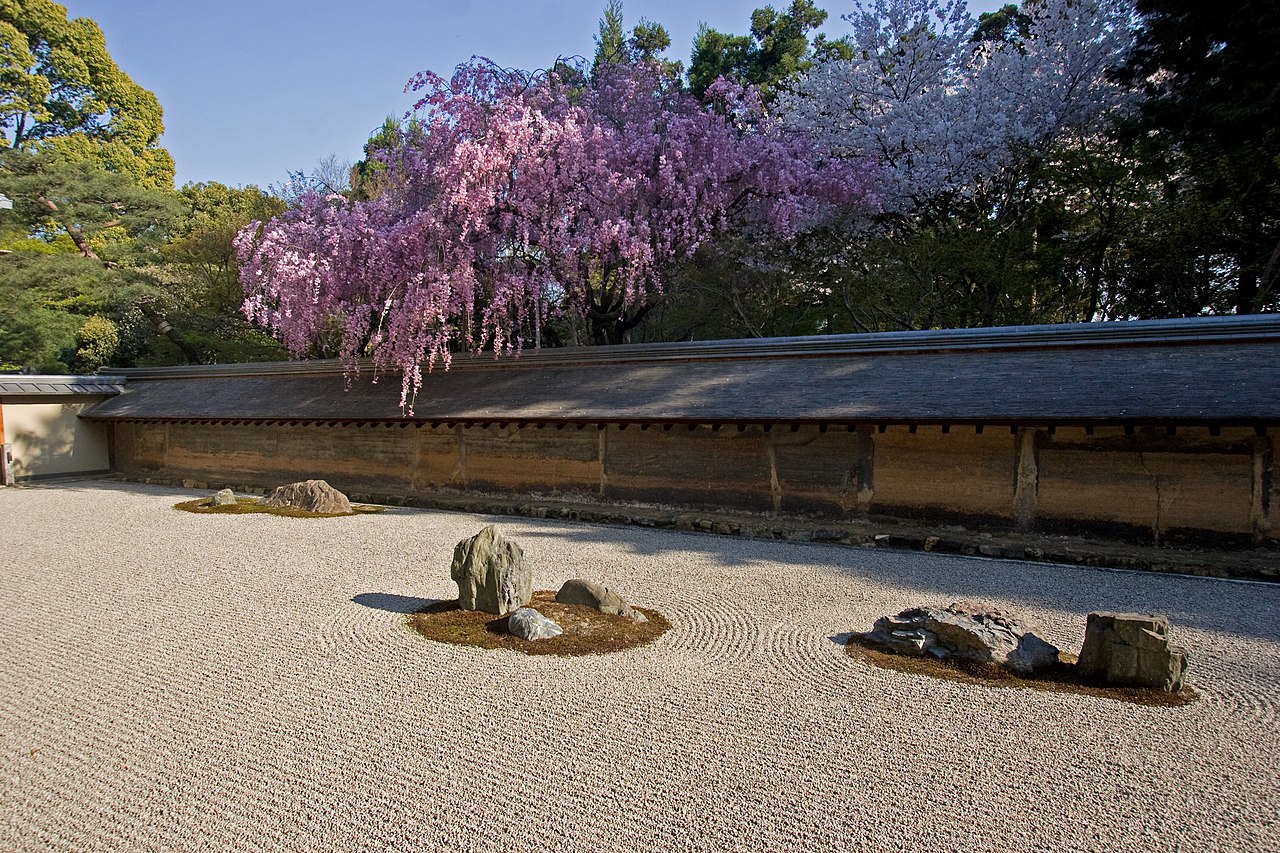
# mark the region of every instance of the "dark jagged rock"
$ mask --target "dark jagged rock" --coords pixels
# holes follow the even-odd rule
[[[944,608],[912,608],[877,620],[872,631],[859,635],[864,642],[886,651],[913,656],[932,656],[940,659],[953,658],[996,664],[1018,674],[1029,674],[1058,663],[1058,649],[1033,632],[1036,627],[1029,619],[1012,611],[995,608],[978,603],[961,601]]]

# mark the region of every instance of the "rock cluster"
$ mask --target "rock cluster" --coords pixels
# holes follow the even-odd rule
[[[1058,663],[1058,649],[1034,633],[1036,626],[1020,614],[972,602],[960,601],[943,608],[912,608],[877,620],[872,631],[860,635],[864,642],[890,652],[918,656],[931,656],[941,659],[954,658],[999,665],[1016,673],[1025,675]]]
[[[1165,616],[1107,612],[1093,612],[1088,615],[1083,645],[1077,666],[1081,676],[1107,684],[1149,687],[1170,692],[1182,691],[1187,662],[1187,651],[1170,645],[1168,635],[1168,620]]]
[[[260,500],[261,505],[278,508],[292,507],[309,512],[332,514],[349,514],[353,511],[347,496],[331,486],[324,480],[307,480],[278,487]]]
[[[495,526],[491,525],[456,545],[450,572],[451,577],[459,586],[459,607],[464,610],[478,610],[502,615],[527,605],[532,596],[531,568],[525,564],[523,549],[516,543],[506,541]]]
[[[1019,675],[1029,675],[1059,663],[1059,650],[1034,633],[1035,625],[1018,613],[963,600],[942,608],[915,607],[877,620],[871,632],[855,635],[870,646],[896,654],[958,659],[997,664]],[[1167,616],[1092,611],[1088,616],[1084,642],[1075,670],[1082,679],[1099,685],[1148,687],[1174,693],[1182,692],[1188,657],[1186,650],[1169,645]]]
[[[561,635],[564,629],[538,611],[527,606],[532,598],[532,570],[525,561],[523,549],[516,543],[505,540],[495,526],[490,525],[455,546],[450,576],[458,584],[459,609],[490,612],[499,615],[508,614],[507,629],[512,635],[528,640],[539,640]],[[574,578],[562,586],[554,599],[559,603],[585,605],[606,614],[615,615],[638,622],[648,621],[644,614],[634,608],[615,592],[601,584]]]
[[[617,615],[639,622],[647,622],[645,615],[635,609],[619,595],[604,585],[583,579],[571,579],[563,584],[556,596],[556,601],[565,604],[585,605],[603,613]]]

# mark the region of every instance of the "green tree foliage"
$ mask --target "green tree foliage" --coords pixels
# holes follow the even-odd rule
[[[767,97],[785,81],[808,68],[817,50],[823,55],[841,55],[850,48],[846,42],[830,41],[819,35],[812,46],[809,35],[826,21],[828,15],[810,0],[793,0],[787,11],[779,11],[770,6],[756,9],[752,15],[749,35],[726,34],[702,25],[695,37],[691,64],[688,75],[690,89],[699,97],[721,76],[759,87]]]
[[[0,346],[5,369],[92,370],[103,366],[279,357],[279,346],[242,320],[232,239],[250,221],[281,213],[285,204],[253,188],[235,189],[216,184],[191,185],[174,194],[172,158],[158,145],[163,113],[154,95],[133,82],[109,57],[101,31],[92,20],[67,18],[66,8],[46,0],[0,0],[0,128],[5,144],[0,150],[0,190],[13,199],[14,209],[0,213]]]
[[[172,189],[174,168],[171,155],[157,143],[163,130],[162,111],[156,96],[130,79],[109,56],[101,30],[94,21],[83,18],[68,19],[66,8],[49,0],[0,0],[0,132],[9,148],[26,151],[41,149],[57,151],[66,160],[93,162],[104,169],[131,177],[141,189]]]
[[[238,281],[239,272],[233,241],[237,233],[253,221],[266,221],[284,212],[286,202],[253,186],[237,188],[211,182],[185,185],[177,194],[181,209],[169,226],[169,238],[161,251],[164,268],[155,272],[165,280],[169,317],[204,361],[235,362],[285,357],[276,341],[251,326],[239,311],[245,297]],[[161,343],[153,357],[171,360],[179,354]]]
[[[4,148],[0,152],[0,190],[14,200],[14,209],[4,212],[3,247],[7,252],[0,256],[0,303],[4,303],[4,331],[0,344],[7,365],[42,370],[69,370],[77,367],[77,335],[87,318],[100,314],[119,325],[119,341],[108,361],[127,364],[146,348],[155,331],[148,328],[145,312],[163,301],[163,290],[146,269],[161,259],[160,248],[167,234],[167,224],[177,209],[173,195],[139,188],[127,175],[105,171],[91,162],[68,162],[55,151],[42,150],[35,154]]]
[[[59,373],[83,368],[76,355],[85,342],[76,338],[87,320],[97,314],[110,319],[117,327],[117,345],[103,362],[126,367],[148,352],[157,333],[138,306],[163,297],[153,279],[131,268],[110,268],[73,252],[46,253],[16,250],[0,257],[0,367]]]
[[[364,157],[351,168],[349,181],[352,200],[365,201],[374,199],[385,189],[387,176],[387,164],[379,157],[380,153],[393,151],[400,144],[402,137],[402,125],[394,116],[388,115],[381,126],[373,133],[363,147]],[[418,125],[412,120],[408,123],[407,132],[413,133]]]
[[[1280,13],[1270,0],[1242,0],[1227,11],[1195,0],[1137,0],[1140,28],[1126,76],[1143,88],[1146,98],[1133,134],[1140,141],[1145,175],[1161,192],[1159,208],[1153,212],[1151,237],[1140,248],[1147,275],[1140,268],[1126,297],[1133,313],[1194,313],[1227,309],[1242,313],[1280,308],[1280,51]]]
[[[176,195],[183,209],[170,225],[168,241],[162,249],[165,260],[183,272],[199,302],[215,313],[237,313],[244,297],[238,281],[235,251],[232,242],[236,234],[252,221],[266,221],[284,212],[285,203],[253,186],[237,188],[214,182],[186,184]]]
[[[609,0],[598,26],[598,31],[595,37],[596,50],[591,67],[591,79],[597,79],[610,66],[646,62],[657,62],[662,70],[664,79],[678,85],[684,70],[681,62],[665,60],[662,56],[672,43],[669,34],[662,25],[643,19],[633,28],[629,38],[626,34],[621,0]],[[565,81],[572,83],[572,70],[564,63],[559,63],[556,71],[569,71],[570,75]]]
[[[5,217],[30,236],[55,244],[65,237],[85,259],[116,265],[153,253],[165,236],[164,225],[177,209],[172,194],[142,188],[126,174],[105,170],[90,161],[67,161],[58,152],[43,150],[32,154],[18,149],[0,149],[0,177],[3,181],[3,191],[14,200],[14,209]]]
[[[1025,13],[1015,4],[1006,4],[998,10],[980,14],[977,26],[972,37],[973,42],[990,41],[1016,43],[1026,39],[1029,35],[1032,22],[1031,16]]]
[[[77,373],[92,373],[111,361],[119,346],[120,338],[117,325],[109,319],[100,315],[94,315],[84,321],[77,333],[75,360],[72,366]]]
[[[592,66],[593,77],[598,75],[602,66],[621,63],[627,61],[627,41],[624,27],[621,0],[609,0],[598,26],[598,31],[595,38],[596,50]]]

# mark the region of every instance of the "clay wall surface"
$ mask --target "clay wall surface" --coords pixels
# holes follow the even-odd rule
[[[1186,427],[1169,434],[1165,429],[1071,428],[942,427],[820,427],[675,426],[519,426],[227,424],[120,422],[114,426],[114,467],[125,474],[268,486],[317,476],[346,491],[409,496],[441,489],[590,497],[595,499],[852,518],[869,515],[992,524],[1026,529],[1095,531],[1144,540],[1223,538],[1246,542],[1276,541],[1280,526],[1275,430],[1260,436],[1253,429]]]
[[[457,469],[457,476],[434,481],[434,485],[457,486],[488,491],[518,490],[592,494],[598,492],[601,484],[601,434],[594,426],[584,430],[508,426],[472,427],[457,426],[449,430],[454,437],[454,450],[450,460]]]
[[[1252,429],[1223,429],[1217,437],[1204,428],[1179,429],[1171,436],[1162,428],[1137,429],[1129,436],[1120,428],[1098,428],[1091,437],[1079,428],[1060,428],[1052,435],[1040,435],[1037,445],[1039,476],[1036,516],[1044,525],[1094,525],[1149,534],[1152,539],[1180,536],[1183,531],[1202,531],[1253,536],[1258,531],[1255,507],[1255,435]]]
[[[667,432],[660,428],[643,430],[633,426],[623,431],[613,426],[603,431],[604,480],[601,491],[602,497],[663,503],[680,503],[731,507],[737,509],[769,511],[774,502],[769,463],[763,431],[759,427],[741,432],[732,427],[718,432],[706,427],[691,430],[679,424]]]
[[[870,505],[871,511],[883,514],[925,517],[940,510],[951,516],[1012,520],[1015,513],[1014,502],[1018,470],[1018,446],[1015,435],[1007,428],[987,428],[980,434],[972,427],[956,427],[944,434],[941,426],[921,426],[913,433],[907,426],[892,426],[872,437],[875,449],[873,495]]]

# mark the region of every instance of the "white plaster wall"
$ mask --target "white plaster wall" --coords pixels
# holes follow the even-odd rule
[[[63,397],[5,397],[0,402],[3,407],[4,441],[13,445],[14,473],[19,480],[106,470],[110,468],[109,443],[109,426],[82,421],[77,415],[101,401],[100,397],[69,396]]]

